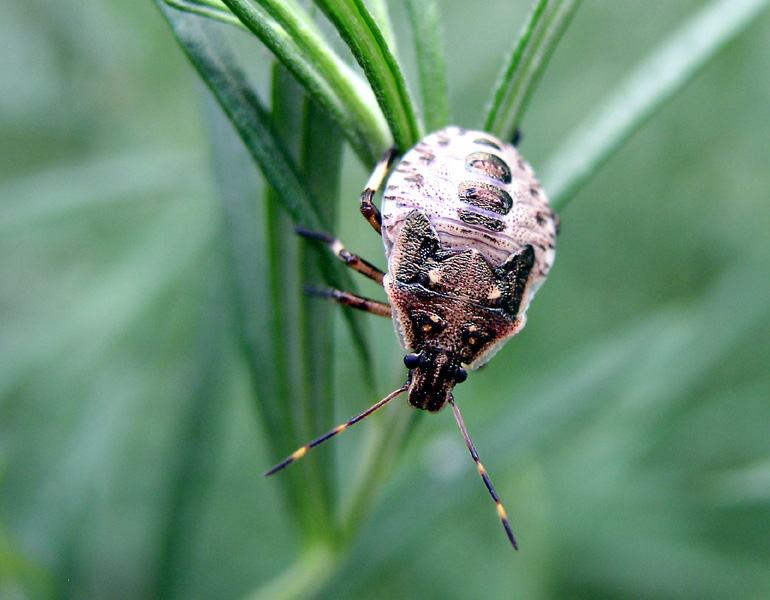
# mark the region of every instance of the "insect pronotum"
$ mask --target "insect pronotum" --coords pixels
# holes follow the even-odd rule
[[[378,315],[392,317],[399,340],[407,353],[403,361],[409,372],[406,383],[362,413],[301,448],[266,473],[270,476],[300,458],[311,448],[339,434],[405,392],[412,407],[435,412],[450,404],[468,449],[494,502],[510,543],[517,548],[507,515],[468,433],[451,391],[468,377],[467,370],[479,367],[524,326],[527,307],[548,273],[554,259],[558,219],[550,207],[531,169],[515,148],[486,133],[450,127],[427,136],[403,156],[391,173],[383,194],[381,213],[372,200],[398,156],[390,149],[377,164],[360,198],[360,212],[383,238],[388,266],[386,273],[344,248],[341,242],[330,235],[299,229],[300,234],[325,242],[341,261],[384,287],[389,303],[381,302],[336,289],[316,292],[341,304]]]

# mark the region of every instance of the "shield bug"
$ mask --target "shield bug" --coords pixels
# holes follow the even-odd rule
[[[554,260],[558,218],[550,207],[533,172],[514,147],[486,133],[450,127],[427,136],[404,155],[392,171],[384,190],[380,213],[372,199],[396,160],[396,151],[388,151],[375,168],[360,198],[360,211],[375,230],[383,236],[388,266],[386,273],[346,249],[339,240],[324,234],[300,230],[300,234],[324,241],[345,264],[382,285],[390,303],[384,303],[339,290],[320,292],[341,304],[391,318],[406,355],[403,360],[409,372],[406,383],[367,410],[299,449],[265,474],[271,475],[303,456],[307,450],[335,436],[405,392],[411,406],[435,413],[450,404],[470,453],[491,496],[513,547],[516,543],[501,502],[477,454],[452,394],[453,387],[467,378],[467,370],[481,365],[525,325],[525,314],[532,297],[543,282]]]

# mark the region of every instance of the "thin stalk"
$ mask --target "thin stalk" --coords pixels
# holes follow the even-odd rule
[[[303,350],[303,396],[306,400],[304,420],[308,433],[300,443],[304,443],[334,425],[334,315],[340,307],[307,294],[304,290],[305,285],[320,287],[325,284],[324,265],[334,260],[327,248],[318,248],[299,239],[299,260],[302,266],[299,320],[300,337]],[[314,197],[319,199],[318,210],[324,222],[336,224],[342,162],[343,139],[326,114],[305,95],[303,105],[298,156],[304,175]],[[334,508],[337,501],[335,454],[331,451],[322,453],[323,462],[317,474],[325,480],[326,501]],[[363,327],[363,315],[352,314],[347,317]],[[364,361],[368,353],[363,352]],[[330,515],[330,525],[334,524]],[[320,202],[321,197],[328,201]]]
[[[770,4],[770,0],[715,0],[698,11],[672,34],[628,75],[608,98],[599,104],[598,108],[570,133],[541,171],[544,185],[555,208],[562,209],[580,189],[635,131],[639,129],[659,108],[690,81],[725,45],[745,30]]]
[[[270,183],[278,192],[273,196],[292,217],[290,224],[279,225],[261,215],[254,202],[254,191],[241,181],[250,168],[235,151],[232,140],[221,140],[216,154],[222,185],[231,251],[231,266],[237,301],[238,327],[262,414],[266,424],[265,432],[271,454],[277,461],[290,445],[304,443],[311,428],[296,429],[288,400],[298,397],[293,394],[289,344],[300,345],[292,340],[291,317],[281,311],[290,292],[282,278],[293,274],[294,298],[300,296],[302,284],[298,259],[292,259],[289,248],[273,247],[272,278],[265,258],[271,254],[264,250],[267,238],[285,240],[287,245],[294,243],[293,224],[298,222],[307,227],[330,230],[329,214],[310,191],[308,179],[298,166],[271,116],[263,106],[234,62],[226,46],[213,36],[206,21],[168,7],[159,1],[161,10],[167,17],[180,43],[211,89]],[[316,459],[309,456],[304,465],[278,480],[291,511],[300,520],[303,537],[333,538],[334,514],[331,503],[333,480],[321,466],[313,470]],[[351,289],[351,276],[339,262],[326,260],[323,275],[331,285]],[[353,335],[363,355],[368,356],[359,322],[352,317]],[[226,122],[216,131],[230,132]],[[265,224],[271,222],[272,232]]]
[[[320,106],[327,110],[361,158],[367,164],[374,164],[382,151],[390,143],[385,123],[375,107],[376,102],[371,92],[333,51],[325,40],[317,31],[309,17],[287,3],[274,0],[263,0],[261,7],[246,0],[222,0],[244,25],[258,37],[297,79]]]
[[[397,41],[388,9],[388,4],[387,0],[368,0],[367,5],[372,16],[379,27],[386,42],[393,52],[394,57],[398,58],[397,49]]]
[[[519,127],[530,98],[545,66],[579,5],[581,0],[538,0],[513,49],[505,63],[488,106],[483,129],[504,139],[511,139],[515,130]]]
[[[435,0],[407,0],[406,4],[408,16],[410,20],[415,48],[421,89],[423,117],[428,131],[436,131],[448,125],[450,116],[446,75],[446,63],[443,45],[443,33],[438,7]]]
[[[174,8],[223,22],[237,27],[247,32],[247,29],[235,15],[219,0],[163,0],[166,4]]]
[[[335,550],[327,546],[315,545],[303,551],[296,562],[279,576],[241,600],[297,600],[310,598],[316,595],[332,577],[336,572],[339,556]]]
[[[385,415],[380,416],[381,424],[371,423],[366,449],[361,460],[360,467],[356,475],[354,487],[342,508],[340,519],[342,526],[342,539],[350,544],[375,506],[375,500],[386,483],[404,449],[410,434],[422,416],[422,412],[414,410],[402,402],[395,406],[391,406]]]
[[[416,116],[407,86],[393,53],[378,26],[361,0],[315,0],[319,7],[334,25],[362,68],[370,84],[390,128],[396,146],[403,151],[415,144],[421,136],[422,130]]]

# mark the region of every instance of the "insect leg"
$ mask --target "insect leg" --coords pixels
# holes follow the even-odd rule
[[[386,303],[373,300],[362,297],[350,292],[333,289],[321,290],[310,287],[305,287],[306,292],[322,297],[328,298],[343,305],[365,311],[380,316],[391,317],[391,306]]]
[[[469,451],[485,484],[497,507],[497,511],[510,541],[514,549],[519,550],[508,521],[507,516],[497,494],[485,469],[479,459],[478,455],[472,442],[458,408],[451,396],[449,401],[451,405],[456,419],[466,443]]]
[[[299,235],[320,241],[328,245],[338,258],[344,262],[353,269],[382,285],[385,273],[367,261],[345,249],[341,242],[336,238],[324,233],[310,231],[300,227],[295,230]]]
[[[381,185],[386,175],[397,156],[397,152],[394,147],[385,152],[383,156],[375,167],[365,188],[360,197],[360,209],[362,214],[377,232],[381,234],[381,215],[379,211],[372,201],[374,195]]]
[[[408,386],[404,385],[403,387],[396,390],[384,398],[362,413],[354,417],[343,424],[337,427],[325,435],[300,448],[293,453],[286,459],[265,473],[266,477],[279,471],[300,458],[310,449],[335,436],[343,431],[348,427],[358,422],[377,410],[405,391]]]

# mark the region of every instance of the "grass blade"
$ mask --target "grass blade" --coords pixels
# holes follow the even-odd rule
[[[250,153],[271,185],[281,193],[287,209],[297,223],[313,229],[328,228],[328,224],[323,224],[315,208],[317,203],[313,200],[299,173],[297,166],[275,130],[271,118],[223,42],[195,16],[179,12],[166,6],[162,0],[156,0],[184,51],[232,121]]]
[[[286,415],[286,399],[273,330],[271,326],[273,309],[271,290],[268,277],[269,267],[265,249],[267,236],[264,210],[255,200],[255,177],[249,178],[251,163],[236,135],[229,127],[227,119],[208,101],[214,168],[220,186],[224,217],[224,238],[227,244],[227,276],[231,283],[234,310],[235,330],[239,344],[244,354],[256,393],[256,401],[264,427],[265,435],[272,459],[280,455],[286,438],[291,435],[291,421]],[[303,512],[301,483],[288,476],[275,483],[284,487],[283,497],[289,512],[297,516]]]
[[[205,518],[204,506],[209,492],[215,485],[222,439],[224,408],[227,404],[222,402],[222,394],[227,376],[227,360],[232,331],[232,304],[222,301],[224,286],[222,275],[222,240],[219,236],[209,261],[215,263],[207,292],[207,307],[195,347],[192,364],[188,367],[180,400],[181,409],[178,439],[177,459],[169,469],[169,489],[163,517],[163,529],[160,541],[158,565],[155,586],[158,598],[176,597],[184,586],[184,566],[195,544],[198,524]]]
[[[229,24],[234,25],[245,31],[247,30],[243,24],[223,3],[218,0],[163,0],[166,4],[176,9],[203,16]]]
[[[316,0],[316,4],[332,22],[362,68],[373,90],[392,133],[396,147],[403,151],[414,145],[421,136],[421,131],[405,81],[393,54],[377,24],[361,0]]]
[[[231,120],[250,153],[276,191],[275,195],[294,222],[312,229],[328,231],[332,229],[329,214],[309,190],[306,179],[276,130],[271,117],[248,84],[227,50],[195,16],[176,12],[161,4],[161,9],[167,15],[181,44]],[[244,253],[239,255],[236,278],[243,281],[239,284],[242,312],[242,327],[252,370],[263,394],[274,401],[265,403],[270,406],[288,406],[285,398],[291,398],[290,389],[281,385],[280,365],[275,362],[274,347],[280,348],[279,332],[270,333],[257,323],[266,306],[282,307],[286,300],[277,288],[272,296],[254,288],[252,281],[265,281],[266,267],[258,267],[263,258],[243,248],[259,247],[254,232],[245,230],[240,223],[256,224],[253,209],[243,203],[253,203],[253,192],[239,192],[232,202],[239,205],[227,209],[237,216],[239,228],[230,232]],[[271,442],[276,457],[285,450],[285,445],[301,438],[302,431],[294,430],[290,414],[281,414],[279,410],[268,417]],[[295,489],[286,497],[303,499],[295,508],[296,513],[307,517],[304,521],[309,530],[316,525],[330,522],[328,514],[318,517],[316,502],[320,499],[303,493],[301,482],[295,481]],[[323,273],[328,285],[353,290],[354,284],[341,263],[327,260]],[[358,340],[365,364],[370,365],[360,321],[351,316],[354,339]],[[242,164],[229,167],[227,181],[233,181]],[[284,228],[275,235],[293,238],[292,227]],[[227,160],[228,153],[222,153],[223,160]]]
[[[503,139],[511,139],[515,130],[519,127],[530,98],[544,68],[578,6],[581,0],[539,0],[533,10],[503,68],[488,106],[483,128]]]
[[[265,193],[266,251],[269,271],[263,283],[270,289],[270,305],[262,309],[269,317],[272,360],[276,366],[280,388],[269,392],[269,397],[257,398],[260,403],[278,403],[270,409],[280,412],[282,429],[280,438],[273,433],[274,442],[272,459],[276,462],[293,450],[315,436],[318,428],[332,427],[332,404],[329,396],[318,401],[312,390],[330,388],[330,375],[333,356],[331,352],[313,358],[327,367],[320,381],[314,382],[308,346],[309,331],[315,328],[315,334],[328,342],[330,335],[330,319],[324,319],[314,324],[308,322],[308,299],[303,292],[303,283],[319,285],[319,277],[294,231],[292,220],[283,208],[280,193],[272,187]],[[333,536],[334,492],[333,453],[321,452],[288,476],[293,479],[294,494],[299,487],[299,511],[295,515],[305,539],[327,539]],[[272,89],[272,118],[280,135],[298,162],[304,183],[310,182],[302,160],[305,147],[304,130],[307,113],[307,99],[301,87],[280,64],[276,63],[273,68]],[[330,148],[330,152],[338,155],[340,148]],[[326,210],[330,224],[333,210]]]
[[[716,0],[701,9],[644,60],[591,115],[571,133],[554,153],[542,171],[542,179],[556,209],[562,209],[589,179],[646,120],[664,103],[683,87],[731,40],[740,34],[770,3],[766,0]]]
[[[422,109],[427,130],[436,131],[448,125],[450,116],[446,75],[446,63],[443,46],[443,32],[438,7],[435,0],[407,0],[406,5],[408,17],[411,23],[421,87]]]
[[[376,106],[376,100],[370,88],[337,56],[317,29],[307,13],[288,0],[259,0],[259,6],[246,0],[223,0],[244,25],[259,38],[297,79],[320,106],[327,110],[361,158],[367,165],[373,165],[390,142],[387,126]]]
[[[388,9],[388,4],[387,0],[368,0],[367,5],[368,9],[378,26],[387,44],[391,49],[395,57],[398,58],[397,51],[397,43],[393,26]]]

